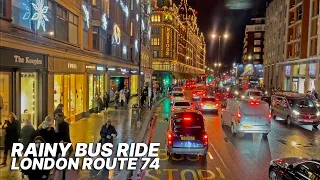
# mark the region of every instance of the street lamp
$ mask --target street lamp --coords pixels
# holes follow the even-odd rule
[[[218,56],[218,61],[221,67],[220,60],[220,56],[221,42],[221,35],[218,36],[218,38],[219,36],[219,41]],[[211,36],[214,40],[217,36],[218,35],[215,34],[212,34]],[[226,40],[229,36],[228,34],[224,34],[223,36]],[[219,75],[220,73],[220,67],[219,69]]]

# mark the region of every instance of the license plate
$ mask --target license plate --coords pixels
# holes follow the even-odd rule
[[[185,141],[186,140],[195,140],[195,137],[193,136],[183,136],[182,135],[181,140]]]
[[[243,128],[246,129],[250,129],[254,126],[247,125],[243,125]]]
[[[214,106],[211,104],[206,104],[206,106],[210,107]]]
[[[313,120],[307,120],[303,119],[304,122],[313,122]]]

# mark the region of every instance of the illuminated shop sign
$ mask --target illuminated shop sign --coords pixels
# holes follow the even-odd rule
[[[67,67],[68,65],[68,69],[77,69],[77,65],[78,64],[68,63]]]
[[[170,28],[166,28],[166,32],[165,47],[165,54],[166,56],[170,56],[170,32],[171,34]]]
[[[116,25],[114,25],[112,39],[112,43],[115,44],[120,44],[121,31],[120,28]]]
[[[38,65],[42,65],[42,60],[40,60],[37,58],[38,59],[33,59],[29,57],[24,57],[26,58],[21,57],[18,55],[14,55],[15,63],[29,64]]]
[[[97,66],[96,70],[99,71],[105,71],[105,67],[103,66]]]

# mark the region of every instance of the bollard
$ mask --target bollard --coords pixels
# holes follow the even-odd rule
[[[137,104],[133,104],[132,107],[132,120],[138,120],[139,118],[139,109]]]

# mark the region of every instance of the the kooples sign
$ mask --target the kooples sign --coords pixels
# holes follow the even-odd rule
[[[40,61],[37,57],[37,59],[33,59],[29,57],[23,57],[25,58],[18,56],[20,55],[14,55],[15,63],[20,63],[25,64],[23,63],[27,64],[40,65],[44,64],[43,63],[41,59]]]

